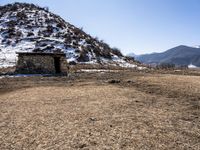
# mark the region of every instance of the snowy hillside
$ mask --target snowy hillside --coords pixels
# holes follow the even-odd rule
[[[49,12],[47,8],[41,8],[32,4],[20,3],[15,3],[0,7],[0,67],[4,67],[11,66],[15,65],[17,57],[16,56],[16,52],[59,52],[61,51],[67,54],[67,61],[75,63],[91,63],[112,64],[124,66],[132,66],[127,61],[123,55],[118,50],[110,48],[107,44],[94,38],[87,34],[81,29],[77,28],[69,23],[65,22],[62,18],[50,12]],[[136,67],[133,64],[132,67]]]

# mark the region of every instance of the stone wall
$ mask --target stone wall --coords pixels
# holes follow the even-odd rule
[[[55,74],[56,72],[54,62],[54,56],[50,55],[20,55],[19,54],[18,59],[16,70],[17,73],[28,74]],[[60,65],[61,73],[63,74],[67,74],[68,70],[68,65],[65,57],[61,56],[63,57],[60,57]]]
[[[63,56],[63,57],[60,58],[61,68],[61,72],[62,74],[66,74],[67,76],[69,69],[69,65],[66,59],[67,58]]]

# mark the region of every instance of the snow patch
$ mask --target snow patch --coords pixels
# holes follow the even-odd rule
[[[66,54],[66,58],[68,62],[74,62],[82,64],[96,64],[100,63],[104,65],[110,65],[123,67],[130,68],[137,68],[138,66],[132,63],[126,62],[123,57],[113,54],[112,51],[108,51],[109,50],[109,45],[107,48],[105,43],[99,41],[93,38],[89,35],[69,23],[65,22],[62,18],[50,12],[44,10],[37,7],[32,6],[28,9],[25,9],[26,6],[21,5],[16,7],[21,8],[15,11],[7,11],[3,12],[0,18],[0,67],[10,67],[15,66],[17,60],[17,56],[16,52],[30,52],[34,51],[45,52],[55,52],[61,51]],[[102,53],[104,50],[109,52],[109,57],[112,56],[112,59],[106,59],[106,55],[99,55],[103,57],[99,57],[97,54],[97,49]],[[78,62],[81,54],[88,57],[87,62]],[[24,13],[26,17],[22,19],[18,17],[20,12]],[[11,24],[13,26],[14,32],[11,30],[10,32],[10,28]]]
[[[79,71],[84,72],[119,72],[116,70],[112,70],[98,69],[82,69]]]
[[[46,76],[50,76],[50,74],[17,74],[15,75],[6,75],[0,76],[0,79],[7,78],[12,78],[25,77],[35,77],[40,76],[38,77]]]
[[[195,69],[200,68],[192,64],[191,64],[187,66],[189,67],[187,68],[191,69]]]

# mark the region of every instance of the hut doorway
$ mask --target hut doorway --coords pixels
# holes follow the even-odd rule
[[[56,74],[57,74],[61,73],[60,62],[60,57],[54,57],[54,62],[55,70]]]

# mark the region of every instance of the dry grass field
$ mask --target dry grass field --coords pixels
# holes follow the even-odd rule
[[[149,73],[129,71],[120,71],[118,72],[97,72],[87,73],[81,72],[72,74],[68,77],[28,77],[6,78],[0,79],[0,149],[4,150],[11,149],[21,150],[24,149],[36,150],[45,149],[59,149],[110,150],[126,150],[130,149],[153,150],[159,150],[164,149],[169,150],[173,149],[184,150],[200,150],[200,76],[163,74],[157,73]]]

